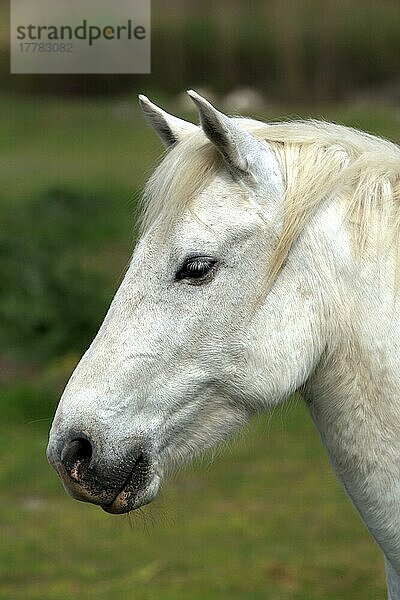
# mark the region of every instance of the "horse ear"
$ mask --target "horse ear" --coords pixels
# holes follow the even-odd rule
[[[250,173],[252,166],[262,150],[260,142],[236,124],[234,120],[220,112],[214,107],[208,101],[193,90],[187,92],[199,110],[201,125],[206,135],[209,139],[218,149],[231,170],[245,174]]]
[[[169,114],[153,103],[144,95],[138,95],[139,102],[146,119],[160,137],[165,147],[169,147],[178,142],[189,133],[192,133],[198,129],[196,125],[193,124]]]

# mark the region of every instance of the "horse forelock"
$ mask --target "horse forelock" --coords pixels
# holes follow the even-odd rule
[[[146,232],[156,222],[164,232],[168,232],[174,223],[178,215],[182,214],[200,192],[210,183],[222,166],[222,159],[216,149],[207,139],[203,132],[200,130],[190,135],[166,151],[146,185],[142,199],[140,224],[142,233]]]

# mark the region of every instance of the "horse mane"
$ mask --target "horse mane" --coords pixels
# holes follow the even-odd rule
[[[344,208],[344,219],[353,231],[354,247],[361,253],[372,240],[383,241],[400,251],[400,147],[389,141],[345,126],[315,120],[268,123],[238,117],[235,122],[256,138],[267,143],[274,152],[281,167],[285,186],[283,228],[270,267],[270,277],[272,281],[279,271],[292,245],[308,221],[325,200],[336,197]],[[156,222],[167,230],[175,221],[177,216],[190,206],[191,201],[207,185],[223,166],[223,162],[218,151],[200,129],[189,135],[167,152],[146,185],[142,203],[141,231],[145,232]]]

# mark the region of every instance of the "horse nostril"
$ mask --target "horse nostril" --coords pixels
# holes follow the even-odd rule
[[[135,468],[139,467],[141,463],[143,463],[146,459],[146,458],[143,452],[140,452],[136,458],[135,460],[135,464],[134,468]]]
[[[66,469],[72,477],[77,477],[78,468],[86,467],[90,464],[93,452],[92,444],[87,438],[78,438],[73,440],[72,440],[65,445],[61,453],[61,461]]]
[[[98,434],[93,438],[81,430],[71,430],[58,440],[50,440],[47,452],[49,461],[59,474],[68,493],[78,500],[89,502],[102,506],[107,512],[118,514],[125,512],[150,501],[148,492],[155,489],[155,470],[153,466],[152,448],[150,444],[143,439],[132,442],[128,445],[121,446],[119,452],[113,451],[102,453],[106,440],[102,439],[98,441]]]

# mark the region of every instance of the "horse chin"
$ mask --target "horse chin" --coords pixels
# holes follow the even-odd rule
[[[110,514],[123,514],[137,509],[153,501],[158,492],[160,485],[160,479],[156,476],[150,484],[145,489],[138,491],[133,489],[129,489],[129,485],[119,492],[118,494],[110,504],[101,505],[101,508],[106,512]]]

